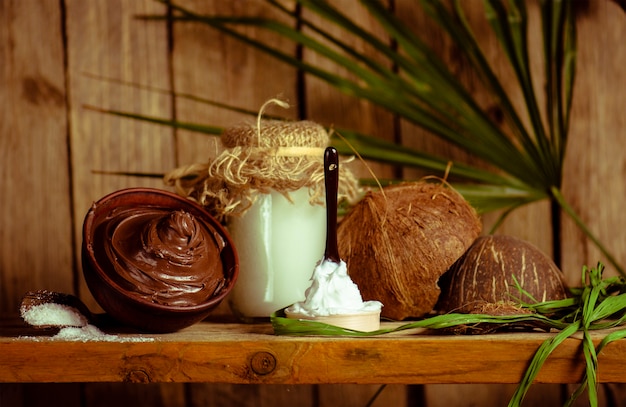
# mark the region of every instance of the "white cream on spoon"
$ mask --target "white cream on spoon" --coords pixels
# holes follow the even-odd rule
[[[369,331],[379,329],[379,317],[382,304],[377,301],[363,301],[359,290],[355,283],[349,277],[346,264],[339,256],[337,241],[337,197],[339,174],[339,163],[338,154],[335,148],[329,147],[325,151],[324,162],[327,216],[327,233],[324,257],[318,264],[313,273],[311,286],[305,292],[305,300],[294,304],[285,310],[287,317],[322,320],[317,317],[337,317],[343,319],[327,320],[322,321],[350,328]],[[367,322],[356,321],[349,322],[360,315],[367,317]]]

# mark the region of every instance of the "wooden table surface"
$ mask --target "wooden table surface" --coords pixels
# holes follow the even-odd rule
[[[252,325],[224,322],[202,322],[176,333],[152,335],[129,333],[113,329],[106,332],[115,336],[113,341],[91,341],[61,340],[53,336],[54,332],[41,332],[25,326],[19,318],[0,318],[0,382],[184,382],[298,384],[352,383],[365,384],[502,383],[518,383],[535,351],[543,341],[553,335],[548,333],[502,333],[476,336],[444,335],[421,331],[407,331],[373,337],[356,338],[334,337],[303,337],[275,336],[269,323]],[[578,383],[581,379],[584,366],[580,336],[566,339],[553,354],[541,370],[536,382],[551,383]],[[617,341],[607,346],[599,356],[599,381],[604,382],[626,383],[626,341]],[[595,331],[594,338],[598,343],[605,333]]]

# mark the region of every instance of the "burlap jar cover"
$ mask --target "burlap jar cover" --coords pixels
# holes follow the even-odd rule
[[[259,120],[255,123],[246,123],[227,128],[221,136],[222,152],[213,160],[175,169],[165,176],[165,182],[176,187],[178,193],[196,200],[217,218],[223,220],[230,216],[242,215],[254,202],[258,193],[268,193],[273,190],[279,192],[289,199],[289,193],[305,187],[309,188],[309,200],[312,205],[324,203],[324,175],[323,160],[324,150],[329,143],[329,135],[321,125],[310,121]],[[349,169],[342,165],[340,173],[339,188],[339,198],[354,202],[358,195],[358,182]]]

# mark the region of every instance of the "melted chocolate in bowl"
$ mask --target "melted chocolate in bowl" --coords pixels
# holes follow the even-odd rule
[[[173,306],[191,306],[203,303],[224,285],[224,274],[220,254],[225,245],[224,239],[209,225],[186,211],[147,207],[142,208],[116,208],[110,217],[97,227],[95,240],[104,243],[94,249],[96,260],[102,264],[111,264],[106,270],[119,285],[133,294],[155,303]]]
[[[191,201],[165,191],[142,188],[117,191],[103,198],[92,206],[85,219],[83,242],[83,261],[85,278],[92,293],[102,308],[118,320],[141,329],[153,331],[173,331],[189,325],[205,317],[225,296],[231,289],[238,274],[238,265],[236,253],[228,235],[218,222],[200,207]]]

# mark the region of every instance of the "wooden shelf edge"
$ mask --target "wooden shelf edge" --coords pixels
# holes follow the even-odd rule
[[[0,382],[197,382],[257,384],[431,384],[454,383],[518,383],[537,349],[552,334],[542,333],[510,333],[473,336],[435,335],[415,332],[360,338],[275,336],[269,324],[247,325],[243,324],[203,322],[176,333],[159,335],[145,335],[114,332],[118,339],[81,342],[55,339],[30,330],[14,327],[4,320],[0,334]],[[569,338],[555,350],[538,375],[537,383],[576,383],[581,380],[584,368],[580,338]],[[618,341],[609,345],[599,356],[599,382],[626,383],[626,342]],[[599,343],[604,332],[594,332],[594,340]]]

